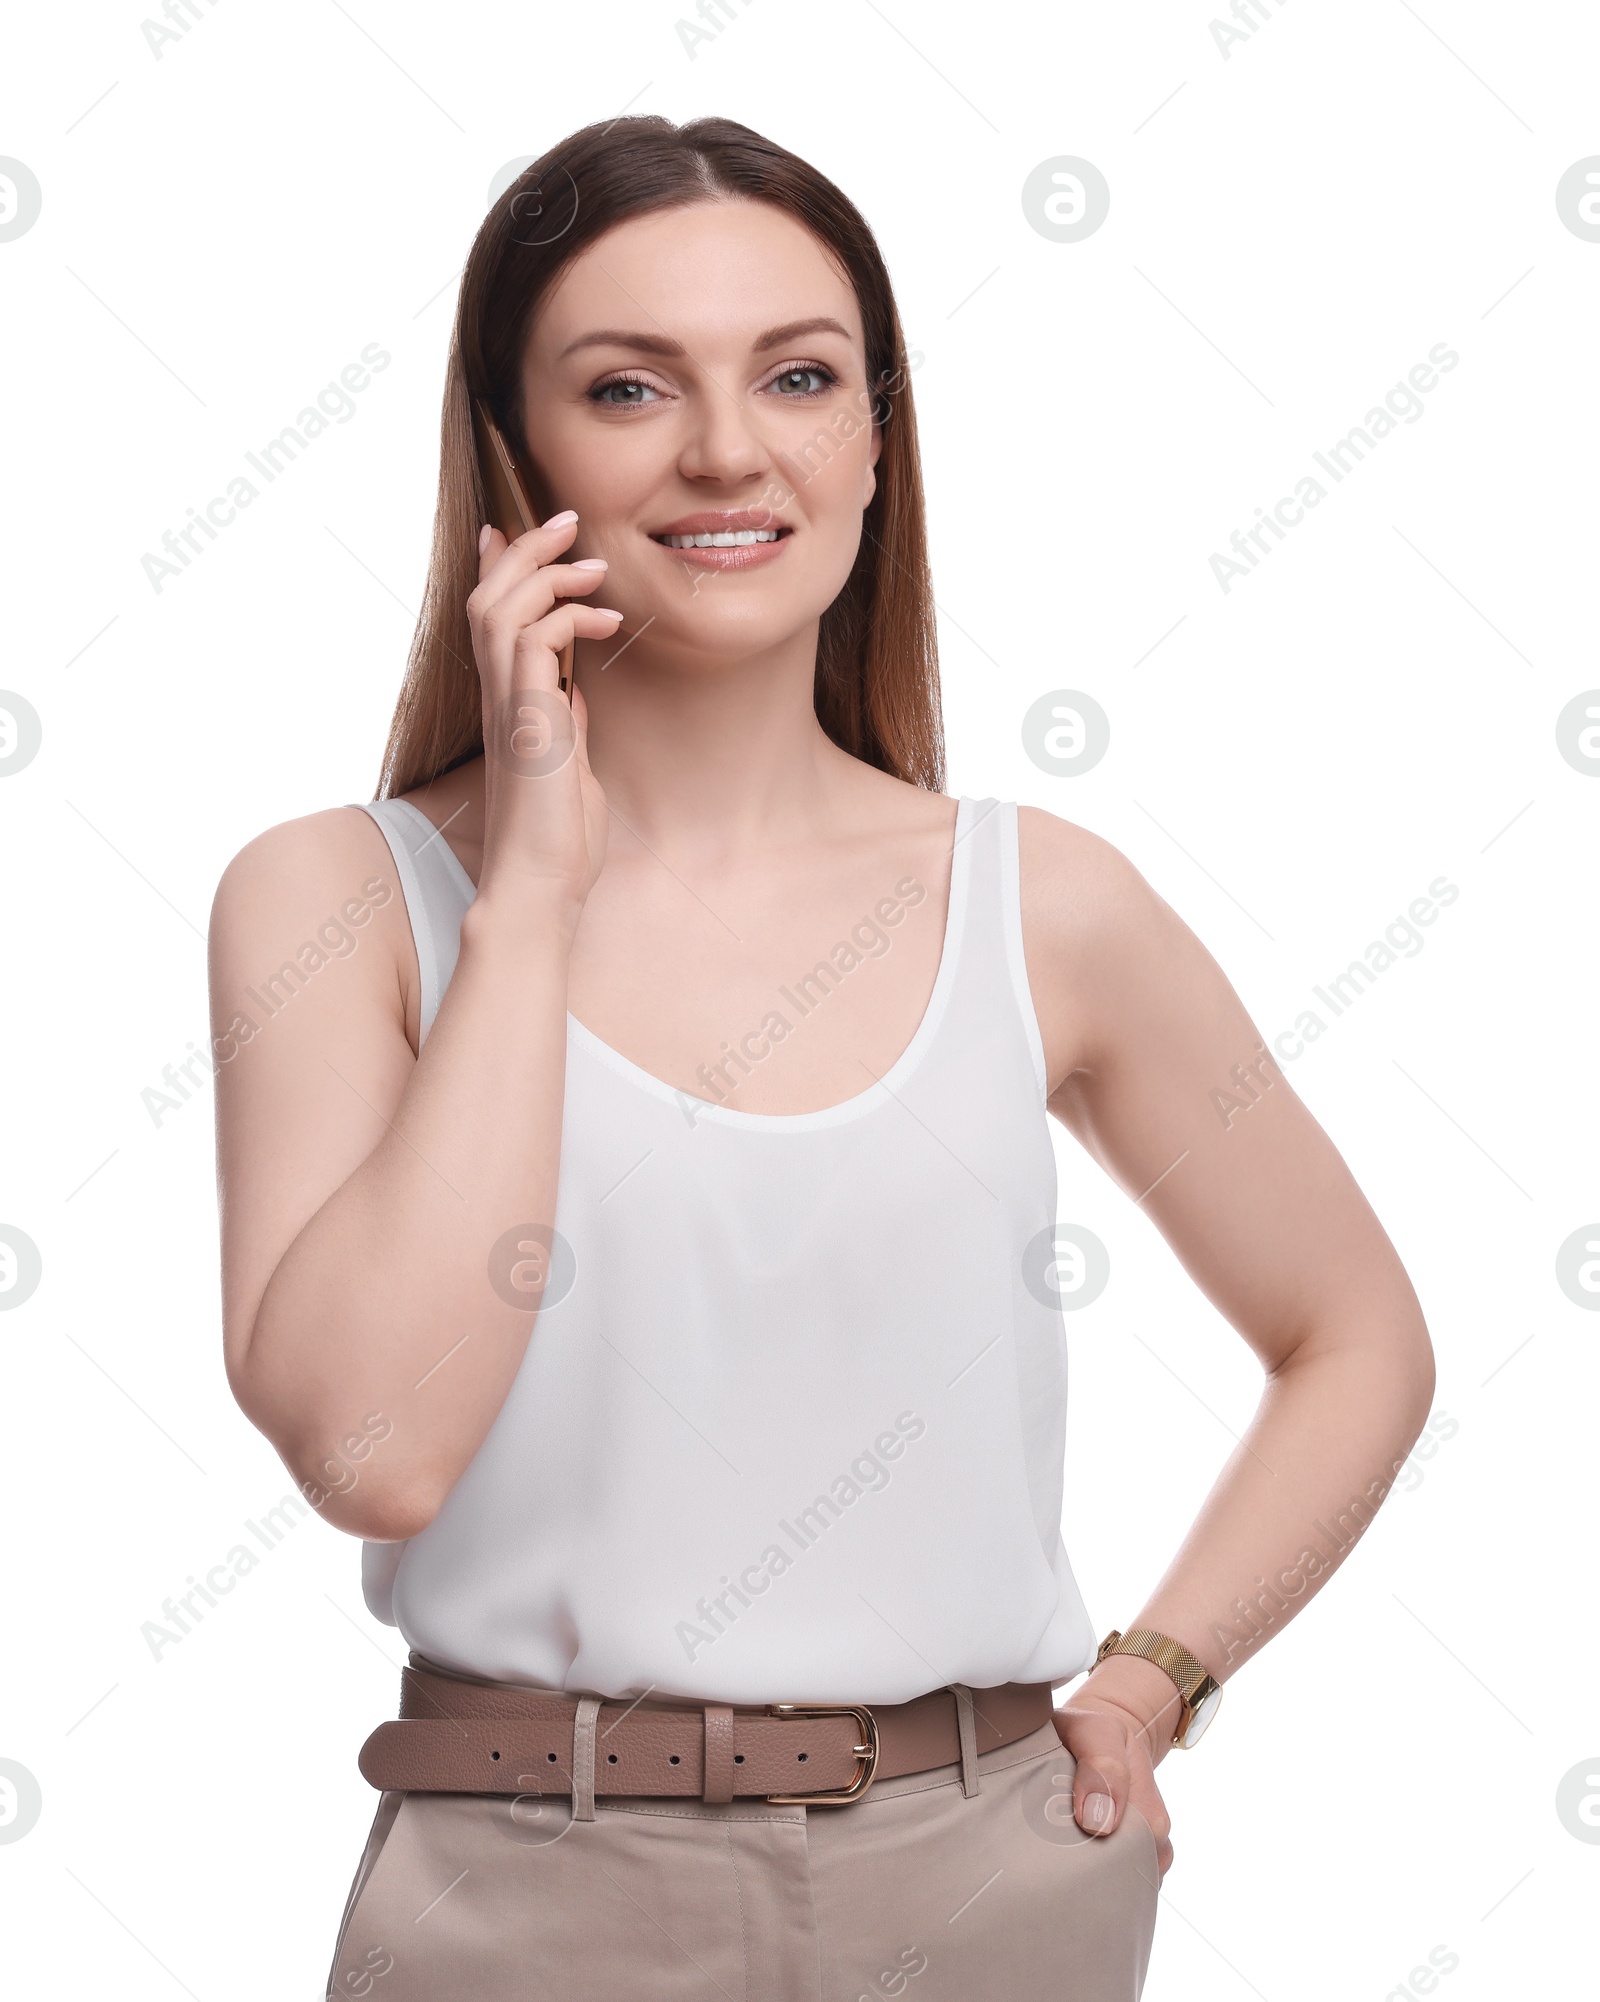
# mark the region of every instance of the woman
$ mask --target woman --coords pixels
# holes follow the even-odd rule
[[[1153,1767],[1211,1721],[1219,1684],[1322,1583],[1313,1524],[1369,1517],[1428,1412],[1432,1359],[1418,1305],[1393,1249],[1331,1144],[1279,1076],[1219,967],[1117,850],[1047,813],[946,795],[909,361],[882,260],[858,212],[813,169],[738,124],[630,118],[564,140],[495,204],[467,260],[448,375],[433,569],[377,802],[276,827],[229,866],[213,925],[220,1117],[228,1368],[236,1396],[331,1523],[364,1539],[367,1600],[410,1644],[400,1717],[373,1733],[361,1763],[382,1797],[342,1924],[328,1992],[403,2001],[538,1993],[834,1997],[1137,1997],[1171,1844]],[[1148,1212],[1267,1372],[1258,1414],[1165,1577],[1065,1706],[1050,1702],[1098,1653],[1060,1536],[1065,1387],[1047,1106]],[[491,524],[471,431],[476,400],[512,444],[544,524],[510,541]],[[1004,589],[1017,553],[984,531],[974,560]],[[1251,1116],[1224,1127],[1213,1091],[1243,1075]]]

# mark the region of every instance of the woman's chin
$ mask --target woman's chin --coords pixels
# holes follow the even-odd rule
[[[623,623],[613,640],[584,642],[579,665],[588,672],[615,661],[618,674],[626,667],[634,675],[652,668],[692,676],[782,650],[787,644],[813,648],[820,609],[808,616],[776,615],[774,607],[753,602],[737,603],[730,594],[720,602],[664,603],[645,597],[623,599],[618,593],[618,608],[624,611]],[[715,581],[703,591],[718,589]]]

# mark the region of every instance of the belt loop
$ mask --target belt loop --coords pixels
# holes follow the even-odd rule
[[[970,1798],[978,1794],[980,1789],[973,1696],[969,1686],[952,1683],[949,1687],[955,1699],[960,1750],[961,1782],[964,1796]]]
[[[596,1818],[594,1787],[597,1719],[601,1708],[601,1698],[585,1695],[578,1701],[574,1717],[572,1764],[572,1816],[575,1821],[593,1822]]]
[[[733,1711],[731,1705],[707,1703],[704,1707],[704,1731],[703,1800],[708,1804],[730,1804],[734,1795],[734,1756]]]

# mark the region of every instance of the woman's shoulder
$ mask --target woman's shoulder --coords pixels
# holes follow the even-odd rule
[[[280,1013],[290,997],[299,996],[293,1015],[312,1048],[344,1047],[344,1039],[370,1037],[376,1022],[387,1019],[416,1046],[419,980],[405,897],[388,844],[376,820],[360,807],[340,806],[285,821],[256,836],[235,855],[223,873],[213,902],[209,947],[214,1016],[219,1023],[258,1013],[265,996],[271,1013]],[[302,1062],[305,1053],[297,1037],[276,1036],[273,1040],[285,1061]],[[349,962],[339,977],[313,978],[336,960]]]
[[[392,862],[384,835],[371,815],[358,806],[336,806],[282,822],[256,835],[233,856],[222,873],[213,902],[212,927],[255,929],[278,920],[293,925],[313,913],[319,918],[338,912],[346,903],[387,904],[391,896]]]
[[[996,799],[993,804],[1015,810],[1023,924],[1030,953],[1070,959],[1117,936],[1126,939],[1172,913],[1125,853],[1102,835],[1037,806]],[[871,808],[875,832],[919,835],[932,846],[949,843],[963,795],[926,789],[877,770],[868,772],[862,791]]]
[[[1079,870],[1101,878],[1134,868],[1125,855],[1111,842],[1087,828],[1037,806],[1017,802],[1016,807],[1019,847],[1025,870],[1031,863],[1034,875],[1058,873],[1063,870]]]
[[[1031,956],[1036,949],[1041,958],[1082,964],[1082,955],[1156,938],[1175,914],[1122,849],[1096,832],[1036,806],[1017,804],[1020,890],[1024,930]]]

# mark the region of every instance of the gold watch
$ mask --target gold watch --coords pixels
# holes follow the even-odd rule
[[[1222,1686],[1180,1642],[1153,1630],[1137,1629],[1124,1635],[1113,1629],[1101,1643],[1096,1658],[1096,1666],[1114,1654],[1132,1655],[1153,1662],[1172,1679],[1179,1691],[1183,1706],[1170,1743],[1182,1749],[1193,1749],[1215,1717],[1222,1698]]]

